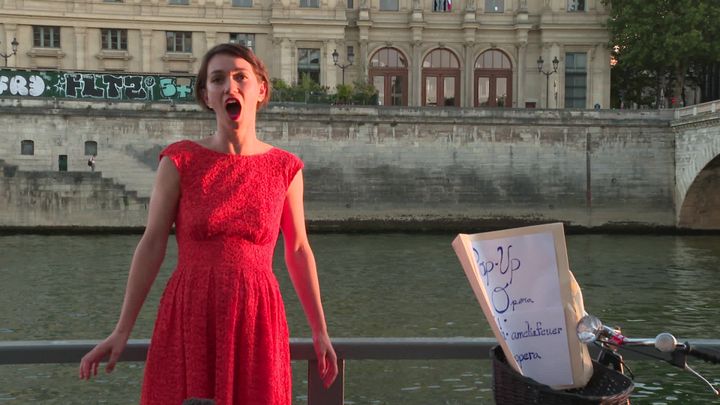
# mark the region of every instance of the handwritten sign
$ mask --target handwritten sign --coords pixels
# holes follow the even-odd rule
[[[518,372],[539,382],[557,388],[583,386],[587,381],[584,360],[580,357],[587,352],[575,335],[576,314],[571,310],[573,304],[570,289],[570,276],[562,224],[543,225],[470,235],[460,234],[452,244],[461,262],[475,294],[509,362]]]

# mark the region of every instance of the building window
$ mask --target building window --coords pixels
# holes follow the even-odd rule
[[[255,34],[241,33],[230,33],[230,43],[235,43],[243,45],[249,48],[255,53]]]
[[[102,29],[101,32],[102,50],[127,50],[127,30],[123,29]]]
[[[485,0],[485,12],[488,13],[503,13],[504,11],[504,0]]]
[[[352,0],[347,0],[347,9],[353,9],[354,7],[354,1]]]
[[[192,51],[192,32],[174,31],[166,31],[166,52],[191,53]]]
[[[475,100],[474,105],[477,107],[512,107],[512,65],[507,55],[498,50],[488,50],[480,55],[475,62]]]
[[[587,53],[566,53],[565,58],[565,108],[586,108],[587,80]]]
[[[408,106],[408,65],[406,57],[398,50],[394,48],[383,48],[374,53],[370,60],[370,80],[378,93],[378,105],[397,106]]]
[[[232,0],[232,3],[231,3],[233,7],[252,7],[253,5],[253,1],[251,0]]]
[[[572,12],[581,12],[586,11],[585,6],[585,0],[568,0],[567,5],[567,11]]]
[[[304,76],[308,76],[313,82],[320,84],[320,49],[314,48],[298,48],[298,83],[302,82]]]
[[[96,156],[97,154],[97,142],[93,141],[86,141],[84,145],[85,155],[88,156]]]
[[[33,46],[40,48],[60,48],[60,28],[51,26],[33,26]]]
[[[168,0],[168,4],[173,5],[189,5],[189,0]]]
[[[379,10],[384,11],[398,11],[399,9],[398,0],[380,0],[379,6]]]
[[[432,0],[433,7],[433,11],[436,12],[448,12],[452,11],[452,0]]]
[[[460,106],[460,66],[456,55],[449,50],[445,49],[435,49],[426,56],[422,65],[422,79],[424,84],[422,88],[423,98],[423,106]]]
[[[319,0],[300,0],[300,7],[303,8],[319,8]]]
[[[34,155],[34,141],[30,140],[25,140],[21,141],[21,155]]]

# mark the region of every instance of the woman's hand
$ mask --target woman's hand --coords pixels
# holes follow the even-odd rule
[[[326,389],[330,387],[338,375],[338,370],[337,357],[327,333],[316,335],[313,336],[313,343],[318,363],[318,371]]]
[[[105,357],[109,355],[109,359],[105,369],[107,373],[112,372],[117,362],[127,343],[129,336],[114,332],[95,347],[82,358],[79,368],[78,378],[88,380],[92,377],[97,375],[99,364]]]

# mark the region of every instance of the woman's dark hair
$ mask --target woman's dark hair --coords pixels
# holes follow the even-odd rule
[[[206,52],[202,60],[195,83],[194,90],[196,100],[200,106],[207,110],[211,110],[206,104],[203,98],[203,92],[205,91],[207,84],[208,66],[211,59],[215,56],[221,54],[225,54],[241,58],[247,61],[253,68],[253,70],[260,82],[265,82],[267,90],[264,99],[258,102],[257,108],[260,109],[265,106],[269,102],[271,94],[271,84],[266,66],[261,59],[257,57],[251,49],[243,45],[234,43],[223,43],[215,46]]]

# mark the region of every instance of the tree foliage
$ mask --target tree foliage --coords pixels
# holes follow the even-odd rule
[[[615,86],[616,94],[624,92],[626,100],[644,103],[643,94],[636,87],[636,80],[643,83],[654,82],[656,100],[659,101],[659,88],[667,83],[672,96],[680,97],[686,81],[696,84],[699,79],[697,74],[703,67],[720,61],[720,0],[604,0],[610,7],[610,16],[608,26],[611,35],[609,45],[617,62],[613,69],[614,77],[623,78]]]

